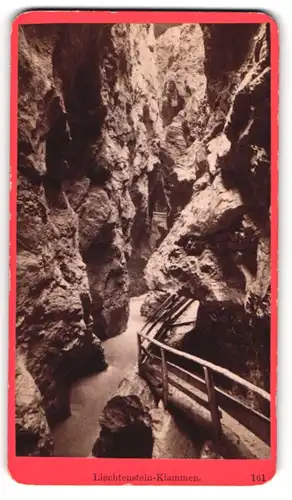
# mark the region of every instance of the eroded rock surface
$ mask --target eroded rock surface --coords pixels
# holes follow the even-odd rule
[[[192,192],[192,186],[196,180],[206,170],[205,161],[200,139],[204,133],[206,118],[206,76],[204,70],[204,59],[205,55],[203,33],[199,24],[184,24],[169,28],[157,39],[157,62],[160,87],[160,108],[164,127],[163,134],[163,140],[160,155],[166,193],[168,198],[168,223],[171,227],[177,215],[190,199]]]
[[[269,174],[269,65],[266,26],[261,26],[255,38],[249,37],[249,42],[246,46],[245,56],[241,55],[242,66],[239,65],[239,77],[234,69],[238,85],[233,84],[235,77],[232,73],[233,93],[228,99],[229,110],[220,131],[211,139],[208,131],[205,159],[208,166],[208,175],[201,177],[193,186],[191,199],[179,216],[177,220],[158,250],[150,259],[146,271],[146,277],[151,290],[161,289],[161,285],[180,285],[189,282],[197,298],[222,302],[228,301],[244,304],[250,289],[257,290],[263,300],[268,288],[269,265],[266,261],[268,257],[269,198],[268,194]],[[217,105],[211,101],[210,120],[217,111]],[[212,37],[212,28],[208,27],[209,37]],[[254,283],[259,281],[263,282],[262,287]]]
[[[251,335],[257,335],[256,331],[263,331],[267,341],[262,348],[262,361],[249,359],[251,364],[265,371],[264,365],[269,364],[269,336],[270,252],[269,248],[270,200],[270,92],[269,27],[265,25],[257,26],[240,26],[241,37],[240,42],[232,51],[232,56],[221,65],[222,54],[231,52],[229,45],[235,35],[233,26],[208,25],[202,27],[205,50],[205,76],[207,81],[206,94],[208,108],[204,132],[200,139],[200,164],[202,168],[200,177],[196,176],[191,188],[190,200],[178,215],[171,229],[159,248],[151,257],[146,267],[146,280],[151,292],[145,300],[144,312],[151,311],[151,303],[159,302],[155,295],[161,296],[161,292],[168,289],[181,290],[185,288],[208,309],[221,310],[222,318],[226,312],[229,333],[237,326],[237,320],[247,325]],[[253,373],[254,368],[250,367],[248,377],[264,386],[267,382],[263,379],[257,382]],[[185,158],[195,146],[194,142],[184,154]],[[234,349],[238,348],[238,339],[233,338]],[[210,347],[206,346],[203,354],[207,354]],[[196,158],[195,149],[189,157]],[[176,165],[181,162],[182,156],[178,157]]]
[[[152,458],[153,440],[151,422],[151,417],[148,411],[144,409],[140,399],[134,394],[129,396],[116,396],[109,401],[104,409],[100,419],[101,430],[100,435],[93,448],[93,455],[97,457],[124,458]]]
[[[223,459],[223,458],[218,452],[213,442],[209,440],[208,440],[204,442],[201,452],[200,458],[203,459]]]
[[[19,354],[17,358],[16,371],[16,378],[15,382],[16,386],[16,454],[19,456],[52,456],[53,445],[45,413],[42,407],[41,395],[32,377],[26,369],[21,355]]]
[[[148,203],[148,175],[158,160],[159,133],[161,122],[156,94],[157,90],[153,27],[148,25],[81,25],[25,25],[19,31],[18,181],[17,342],[24,354],[24,363],[40,391],[50,425],[70,415],[68,389],[73,379],[104,369],[106,365],[100,339],[120,334],[127,325],[129,305],[129,278],[127,264],[133,245],[136,249],[141,242],[140,233],[147,240],[149,222]]]
[[[200,446],[200,429],[195,429],[193,433],[187,428],[184,428],[178,416],[174,417],[170,412],[164,410],[162,403],[159,403],[159,406],[151,411],[152,423],[154,438],[154,444],[152,458],[198,458]],[[192,434],[196,434],[195,439]]]

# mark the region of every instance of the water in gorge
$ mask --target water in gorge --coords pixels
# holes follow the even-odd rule
[[[89,376],[78,381],[72,386],[70,399],[71,411],[71,416],[63,422],[57,425],[53,431],[54,447],[54,456],[61,456],[86,457],[91,455],[92,448],[100,430],[99,421],[99,417],[108,400],[112,397],[126,373],[137,362],[137,337],[136,332],[141,329],[145,321],[140,314],[140,307],[143,302],[144,296],[133,297],[130,302],[130,310],[128,324],[125,332],[113,338],[106,340],[103,344],[106,358],[109,366],[106,370],[100,373]]]

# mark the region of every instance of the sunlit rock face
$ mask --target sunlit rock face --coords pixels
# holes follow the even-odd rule
[[[160,155],[162,169],[164,176],[165,191],[169,202],[168,211],[168,223],[170,228],[177,215],[190,199],[194,182],[203,174],[206,168],[205,153],[201,146],[201,138],[205,128],[207,104],[206,99],[206,87],[207,83],[204,68],[204,59],[205,55],[203,33],[199,24],[184,24],[170,27],[157,39],[157,63],[160,88],[160,110],[163,122],[163,140]]]
[[[159,107],[159,86],[156,61],[156,44],[152,25],[131,25],[132,48],[131,59],[133,63],[132,83],[133,89],[133,105],[131,115],[133,122],[133,139],[129,146],[132,171],[130,189],[130,196],[135,208],[131,229],[132,252],[127,264],[130,276],[130,288],[129,292],[131,296],[137,296],[145,293],[148,289],[144,278],[143,271],[150,256],[157,246],[153,238],[154,231],[152,225],[153,212],[157,201],[163,203],[164,190],[159,184],[160,170],[160,159],[159,155],[162,136],[162,122]]]
[[[104,369],[106,365],[100,339],[120,334],[127,325],[129,304],[129,284],[128,263],[133,247],[138,249],[143,235],[146,241],[149,234],[148,177],[159,160],[159,135],[162,128],[157,97],[157,73],[155,63],[153,26],[148,25],[25,25],[19,29],[18,176],[17,343],[23,353],[23,364],[31,375],[42,397],[42,403],[50,425],[70,415],[68,390],[72,381],[81,376]]]
[[[187,283],[199,299],[208,301],[231,302],[243,305],[247,311],[258,296],[259,302],[264,300],[269,288],[269,153],[269,112],[269,67],[267,27],[262,25],[252,37],[247,26],[248,39],[243,47],[244,53],[234,59],[238,64],[230,75],[233,92],[227,99],[228,111],[225,115],[225,120],[216,134],[211,133],[208,124],[201,145],[203,153],[205,173],[193,184],[191,199],[178,216],[171,230],[158,249],[149,260],[146,270],[146,279],[151,290],[162,289],[160,285],[167,286],[180,286]],[[211,52],[216,50],[217,44],[212,45],[212,27],[203,27],[204,39],[207,46],[206,58],[216,56]],[[214,114],[218,113],[217,105],[209,97],[210,107],[208,121],[212,122]],[[261,314],[260,304],[257,314]],[[218,26],[214,28],[217,36]],[[171,30],[182,28],[171,28],[163,36]],[[206,72],[207,81],[210,75]],[[209,66],[205,62],[205,70]],[[228,29],[225,25],[222,30]]]
[[[146,296],[147,309],[151,311],[151,304],[164,290],[188,290],[206,309],[206,320],[214,307],[218,320],[224,314],[230,319],[228,328],[232,330],[236,318],[251,329],[251,337],[256,330],[262,330],[269,339],[270,295],[270,106],[269,28],[265,25],[255,26],[240,25],[237,37],[235,32],[237,26],[203,25],[201,29],[205,49],[204,64],[204,74],[207,83],[206,88],[207,110],[205,124],[200,134],[200,162],[196,162],[195,169],[190,168],[189,176],[193,178],[189,202],[179,212],[168,234],[158,249],[151,257],[146,267],[146,280],[153,298]],[[254,362],[260,364],[260,356],[264,359],[263,364],[269,366],[269,341]],[[191,158],[196,158],[197,149],[194,142],[175,162],[177,166],[192,150]],[[259,384],[267,386],[267,379],[263,376]],[[201,165],[201,175],[196,177],[195,170]],[[234,337],[230,340],[238,347],[238,340]],[[250,379],[256,379],[250,368]],[[189,344],[188,350],[196,349]],[[231,39],[235,44],[230,46]]]

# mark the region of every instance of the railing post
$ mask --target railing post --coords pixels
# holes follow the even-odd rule
[[[137,334],[138,350],[137,354],[138,362],[138,372],[139,374],[141,369],[142,355],[142,351],[141,346],[142,340],[138,332]]]
[[[166,359],[165,352],[163,348],[160,348],[161,357],[162,367],[162,373],[163,393],[163,401],[164,407],[166,410],[168,403],[168,372]]]
[[[222,433],[222,429],[220,419],[220,415],[216,400],[216,395],[215,391],[213,378],[211,370],[204,366],[203,367],[209,402],[211,415],[214,431],[215,443],[219,445],[220,438]]]

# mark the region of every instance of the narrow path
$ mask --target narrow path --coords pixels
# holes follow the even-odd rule
[[[136,333],[138,329],[142,327],[144,321],[140,315],[140,307],[145,296],[131,298],[130,305],[130,312],[127,330],[122,334],[111,339],[106,340],[103,344],[106,359],[109,365],[108,369],[103,372],[85,378],[75,383],[72,388],[71,393],[71,415],[68,419],[57,426],[53,432],[53,436],[55,445],[54,452],[55,456],[85,457],[90,455],[94,443],[99,434],[100,429],[99,424],[99,417],[108,400],[112,397],[128,369],[136,363],[137,357],[137,338]]]

